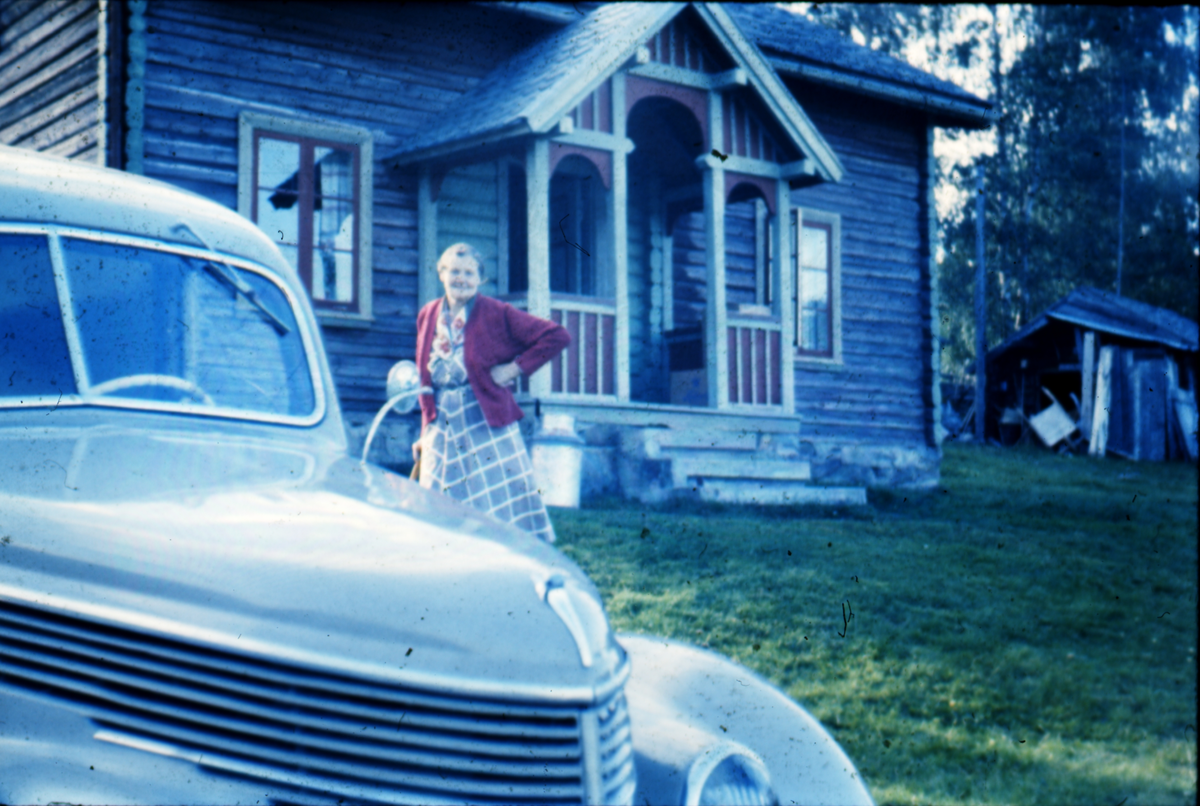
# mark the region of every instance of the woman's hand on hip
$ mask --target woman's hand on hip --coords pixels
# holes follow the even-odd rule
[[[519,366],[515,361],[510,363],[497,365],[491,368],[490,373],[492,380],[499,386],[507,386],[519,377],[522,371]]]

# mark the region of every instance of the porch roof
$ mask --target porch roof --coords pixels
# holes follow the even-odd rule
[[[527,134],[546,134],[589,92],[634,56],[638,47],[690,4],[686,3],[617,2],[601,5],[494,69],[473,90],[433,118],[433,124],[384,159],[408,163]],[[836,155],[816,129],[759,50],[717,3],[696,3],[701,18],[713,29],[732,57],[749,75],[749,84],[759,92],[790,139],[813,162],[820,177],[836,182],[844,172]]]

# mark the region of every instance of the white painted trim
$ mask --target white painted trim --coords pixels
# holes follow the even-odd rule
[[[780,322],[775,319],[757,318],[735,317],[727,317],[727,327],[734,327],[772,332],[782,332],[782,327]]]
[[[549,197],[550,187],[549,164],[549,140],[539,138],[529,142],[526,151],[528,290],[527,295],[527,312],[540,318],[549,319],[551,310],[549,256]],[[536,399],[550,394],[552,378],[548,366],[543,366],[528,379],[530,392]]]
[[[627,154],[632,152],[635,148],[634,142],[628,138],[603,132],[583,129],[577,129],[567,133],[561,133],[552,137],[553,142]]]
[[[815,159],[821,177],[829,181],[840,182],[845,172],[837,156],[756,46],[749,42],[719,3],[695,3],[695,7],[727,50],[734,54],[747,65],[749,83],[767,104],[773,115],[782,125],[795,147]]]
[[[663,256],[663,266],[662,270],[663,286],[663,329],[664,333],[674,330],[673,255],[673,235],[667,233],[671,222],[667,221],[664,213]]]
[[[760,198],[754,198],[755,214],[755,303],[759,305],[766,304],[766,299],[770,296],[767,292],[770,282],[770,273],[766,264],[767,210],[765,202]]]
[[[706,374],[709,405],[722,410],[729,405],[728,374],[729,370],[726,302],[725,241],[725,186],[724,171],[719,160],[709,155],[703,178],[706,228],[706,276],[705,337],[708,370]],[[722,101],[719,93],[709,92],[708,97],[709,128],[714,150],[723,151]]]
[[[776,185],[776,207],[777,213],[774,231],[775,238],[772,271],[774,287],[779,291],[772,300],[772,309],[779,318],[781,329],[780,349],[781,399],[783,410],[789,414],[795,412],[795,378],[794,374],[795,358],[794,322],[795,302],[791,271],[790,204],[790,190],[787,181],[779,180]]]
[[[615,389],[617,400],[624,403],[630,401],[630,347],[627,210],[627,153],[614,151],[612,157],[612,187],[609,196],[611,203],[610,218],[613,241],[613,257],[615,309],[614,337]],[[624,138],[626,130],[625,108],[626,100],[624,74],[619,72],[612,76],[612,130]]]
[[[254,133],[256,129],[288,135],[357,145],[359,152],[357,228],[358,232],[358,311],[323,310],[314,305],[314,310],[321,324],[332,326],[367,327],[373,322],[373,234],[374,136],[370,130],[361,127],[320,122],[243,110],[238,116],[238,213],[251,219],[254,155]]]
[[[796,313],[794,334],[796,347],[794,352],[796,362],[817,362],[839,365],[843,363],[842,338],[842,320],[841,261],[842,251],[841,214],[808,208],[794,207],[793,212],[798,216],[797,225],[797,239],[803,238],[803,227],[805,220],[831,226],[831,294],[830,305],[832,354],[828,356],[815,356],[799,352],[801,319],[798,313],[800,301],[799,297],[800,277],[794,277],[796,291],[793,309]],[[799,255],[799,241],[795,246]],[[797,260],[797,273],[801,270]]]
[[[418,309],[440,295],[436,266],[438,258],[437,249],[438,226],[437,219],[437,205],[432,196],[432,182],[429,167],[424,165],[419,170],[418,189]]]
[[[746,71],[740,66],[720,73],[712,74],[657,62],[645,62],[629,68],[627,72],[635,76],[706,91],[727,89],[739,86],[746,86],[748,82]]]
[[[800,160],[788,163],[782,164],[778,166],[778,174],[781,178],[788,179],[796,179],[806,177],[819,177],[816,164],[811,158],[805,158]]]

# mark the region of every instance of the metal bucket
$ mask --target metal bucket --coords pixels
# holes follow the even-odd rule
[[[531,457],[535,480],[545,504],[550,506],[578,508],[580,504],[581,474],[585,441],[574,432],[574,416],[563,414],[547,414],[543,416],[540,429],[533,435]]]

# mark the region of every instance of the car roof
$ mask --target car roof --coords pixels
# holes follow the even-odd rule
[[[17,222],[66,226],[115,232],[196,246],[198,240],[177,226],[186,222],[213,250],[245,257],[287,274],[293,273],[265,234],[245,218],[214,201],[163,182],[128,173],[22,149],[0,146],[0,222]]]

